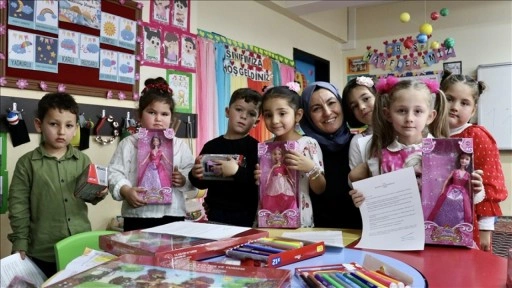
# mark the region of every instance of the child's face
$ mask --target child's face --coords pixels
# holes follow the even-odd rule
[[[476,107],[471,88],[469,86],[462,83],[455,83],[448,88],[445,92],[448,101],[449,111],[449,116],[448,120],[450,129],[454,129],[460,127],[465,124],[469,122],[470,118],[474,115],[476,111]]]
[[[426,126],[432,122],[436,115],[436,111],[430,108],[429,101],[430,95],[424,90],[409,88],[401,90],[395,92],[392,102],[389,108],[384,108],[384,112],[388,121],[392,124],[396,136],[397,136],[400,143],[408,145],[421,143],[422,139],[422,132]]]
[[[49,109],[43,120],[37,119],[35,121],[35,126],[37,131],[42,133],[44,141],[44,148],[49,155],[59,154],[67,151],[67,147],[76,133],[77,127],[77,115],[67,110]]]
[[[257,124],[258,120],[259,112],[258,113],[259,106],[252,102],[247,102],[243,99],[239,99],[234,102],[227,108],[225,112],[228,119],[228,129],[227,134],[236,138],[242,137],[248,134],[251,129]]]
[[[326,89],[319,89],[312,94],[310,101],[309,111],[311,119],[314,125],[323,132],[327,134],[332,134],[336,132],[342,126],[344,119],[343,112],[342,114],[341,104],[333,93]]]
[[[164,102],[160,101],[154,101],[149,105],[142,111],[141,120],[141,127],[148,129],[165,129],[170,127],[172,114],[170,107],[170,105]]]
[[[348,103],[351,111],[353,112],[356,119],[362,123],[367,125],[371,125],[372,118],[372,114],[374,106],[375,96],[369,91],[367,87],[363,86],[357,86],[352,89],[349,95]]]
[[[278,140],[288,140],[295,132],[295,126],[300,120],[302,116],[302,109],[298,109],[297,113],[294,110],[285,99],[278,98],[274,98],[268,100],[263,103],[263,113],[262,113],[266,127],[269,131],[275,135]]]

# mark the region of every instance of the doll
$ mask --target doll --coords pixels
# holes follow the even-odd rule
[[[458,158],[458,164],[459,168],[452,171],[445,182],[442,191],[437,200],[427,220],[432,221],[441,226],[445,226],[454,227],[461,223],[472,223],[470,188],[471,174],[469,170],[471,159],[471,155],[465,153],[461,153]]]
[[[170,178],[169,174],[166,170],[165,165],[161,162],[166,161],[171,163],[160,148],[161,146],[161,139],[157,136],[153,136],[151,139],[151,149],[147,157],[142,161],[141,166],[142,167],[146,165],[141,175],[141,179],[139,179],[139,186],[147,188],[152,192],[158,192],[159,188],[167,187],[171,187]]]
[[[270,211],[273,213],[281,213],[289,209],[297,209],[297,202],[295,190],[295,184],[291,176],[291,174],[283,160],[284,157],[282,148],[276,147],[272,152],[271,156],[272,162],[272,166],[269,173],[262,199],[262,208]]]

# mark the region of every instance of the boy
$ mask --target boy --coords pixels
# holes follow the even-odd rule
[[[39,101],[36,119],[34,120],[36,131],[42,134],[43,142],[34,150],[23,155],[17,162],[10,187],[8,202],[10,224],[13,232],[7,236],[13,245],[12,253],[19,252],[23,260],[27,254],[48,278],[56,273],[56,263],[54,252],[54,244],[70,235],[92,230],[88,217],[87,206],[83,200],[76,198],[74,194],[77,178],[90,163],[89,157],[73,147],[70,142],[77,130],[78,106],[72,96],[66,93],[48,93]],[[108,193],[106,189],[97,195],[101,199]]]
[[[257,150],[258,141],[247,134],[257,124],[259,115],[259,107],[261,103],[261,96],[257,91],[247,88],[242,88],[233,92],[229,104],[225,111],[228,119],[228,126],[226,134],[209,141],[205,144],[192,169],[189,174],[189,180],[196,188],[208,190],[205,200],[206,213],[209,221],[217,222],[239,226],[252,227],[255,219],[258,202],[258,188],[254,180],[254,170],[258,161]],[[218,173],[224,177],[234,177],[233,181],[203,180],[204,170],[200,161],[204,154],[234,154],[243,155],[246,164],[239,166],[234,159],[214,161],[218,164]]]

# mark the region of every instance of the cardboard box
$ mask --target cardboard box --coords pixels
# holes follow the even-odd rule
[[[90,287],[210,287],[223,287],[227,284],[233,284],[228,287],[272,287],[283,288],[290,287],[291,275],[290,270],[276,269],[267,269],[251,267],[243,267],[217,263],[195,262],[186,262],[175,268],[165,268],[147,264],[147,256],[133,255],[124,255],[116,259],[109,261],[58,282],[47,287],[73,287],[77,286]]]
[[[89,164],[88,166],[82,173],[77,180],[76,189],[74,195],[79,198],[85,201],[90,203],[95,204],[102,200],[102,198],[98,198],[97,194],[103,190],[108,187],[108,169],[107,167],[94,164]]]
[[[106,252],[119,256],[125,254],[132,254],[150,256],[154,257],[154,264],[163,267],[173,267],[178,262],[182,260],[199,260],[224,255],[226,249],[248,242],[248,241],[268,236],[268,232],[254,229],[250,229],[232,237],[219,240],[215,240],[196,238],[174,235],[158,233],[143,232],[139,230],[121,233],[100,236],[99,241],[99,247]]]
[[[226,177],[222,177],[222,175],[218,175],[215,171],[215,167],[221,165],[217,163],[216,164],[215,160],[228,160],[228,158],[234,159],[240,167],[246,167],[246,163],[245,159],[243,155],[233,154],[203,154],[202,156],[201,163],[203,167],[204,171],[203,176],[203,180],[227,180],[234,181],[234,176]]]

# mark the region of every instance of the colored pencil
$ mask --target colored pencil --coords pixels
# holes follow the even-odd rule
[[[267,246],[255,244],[245,244],[240,247],[244,247],[256,250],[263,251],[271,253],[280,253],[286,251],[284,250],[275,248]]]
[[[374,271],[371,272],[378,274],[381,277],[385,278],[398,284],[398,288],[404,288],[405,286],[405,284],[399,280],[395,278],[390,275],[387,274],[382,271],[378,270]]]
[[[303,247],[304,243],[300,241],[296,241],[283,239],[274,238],[264,237],[257,240],[273,242],[276,243],[278,243],[295,247],[295,248],[299,248]]]
[[[242,260],[247,258],[260,261],[267,262],[268,260],[268,256],[261,255],[250,252],[239,251],[233,250],[227,250],[226,253],[227,256],[237,259],[241,259]]]
[[[370,288],[370,286],[366,285],[367,284],[361,281],[357,278],[353,276],[350,272],[346,272],[342,274],[344,275],[344,276],[361,287],[362,288]]]
[[[318,288],[319,286],[315,281],[311,279],[311,276],[307,273],[301,273],[299,274],[301,278],[306,284],[308,288]]]
[[[330,288],[334,288],[334,286],[332,285],[324,278],[319,274],[314,274],[314,278],[319,282],[325,287]]]
[[[356,279],[367,287],[372,288],[379,288],[378,286],[370,282],[358,275],[353,270],[352,272],[348,272],[351,277],[355,279]]]
[[[278,243],[259,239],[252,243],[264,245],[279,249],[288,250],[296,249],[296,247],[286,244]]]
[[[362,273],[368,277],[389,288],[398,288],[398,284],[394,281],[389,280],[382,277],[378,274],[368,270],[364,269],[358,269],[358,271]]]
[[[357,274],[357,275],[369,282],[375,285],[379,288],[387,288],[386,286],[379,282],[375,280],[370,277],[369,277],[360,271],[358,270],[353,272]]]
[[[329,274],[325,273],[320,273],[321,276],[325,279],[332,285],[336,288],[345,288],[346,286],[343,285],[339,282],[332,278]],[[350,287],[346,287],[348,288],[350,288]]]
[[[360,286],[346,277],[341,273],[340,272],[336,272],[334,273],[335,277],[336,277],[347,284],[349,286],[352,288],[360,288]]]
[[[233,250],[245,252],[248,252],[260,255],[267,256],[272,255],[272,253],[267,252],[243,247],[234,247]]]

